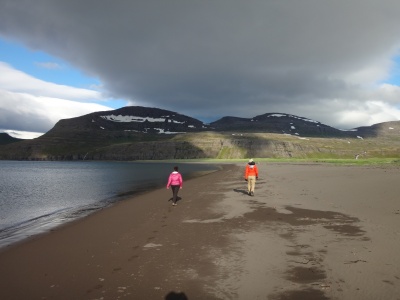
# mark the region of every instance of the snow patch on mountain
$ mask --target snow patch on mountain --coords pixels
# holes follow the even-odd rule
[[[272,113],[274,114],[271,114],[267,117],[287,117],[300,120],[313,123],[320,124],[320,122],[310,119],[296,116],[292,115],[276,113]]]
[[[118,122],[122,122],[126,123],[131,122],[139,122],[141,123],[146,121],[151,122],[165,122],[165,118],[153,118],[149,117],[129,116],[115,115],[111,114],[113,115],[99,116],[102,118],[109,121]]]

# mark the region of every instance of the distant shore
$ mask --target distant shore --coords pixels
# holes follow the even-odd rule
[[[400,176],[399,167],[359,166],[341,166],[322,164],[279,164],[260,162],[260,176],[254,198],[246,195],[246,183],[243,179],[244,163],[221,164],[221,170],[186,181],[179,195],[181,199],[176,207],[170,205],[171,191],[164,188],[153,190],[118,203],[84,218],[18,244],[0,250],[0,299],[164,299],[172,292],[185,294],[187,299],[395,299],[400,293],[400,278],[398,249],[400,249],[400,205],[398,201]]]

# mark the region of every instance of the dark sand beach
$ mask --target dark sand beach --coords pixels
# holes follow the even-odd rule
[[[244,164],[224,165],[222,170],[197,178],[185,181],[177,207],[171,205],[171,190],[160,189],[139,195],[93,214],[85,218],[18,244],[0,249],[0,299],[75,299],[264,299],[277,300],[300,299],[400,299],[400,171],[398,167],[359,167],[316,164],[273,164],[259,163],[260,178],[256,185],[255,197],[246,195],[246,183],[243,179]]]

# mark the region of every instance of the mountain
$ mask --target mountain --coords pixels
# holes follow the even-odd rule
[[[400,122],[391,122],[362,127],[349,131],[342,131],[313,120],[293,115],[280,113],[268,113],[251,118],[225,117],[210,124],[206,124],[194,118],[163,109],[133,106],[110,111],[96,112],[75,118],[60,120],[50,131],[36,139],[22,141],[0,146],[0,159],[27,160],[152,160],[175,159],[212,158],[279,157],[353,157],[357,154],[367,152],[371,155],[398,157],[400,146]]]
[[[209,129],[204,123],[196,119],[171,111],[155,108],[151,108],[136,106],[126,107],[111,111],[96,112],[79,117],[70,119],[60,120],[51,131],[81,130],[85,131],[89,130],[94,131],[130,131],[139,133],[162,134],[174,134],[184,132],[193,132]]]
[[[6,133],[0,133],[0,145],[4,145],[17,142],[22,141],[22,139],[15,138]]]
[[[252,118],[224,117],[217,121],[211,123],[210,125],[217,131],[232,131],[257,132],[263,132],[276,133],[291,134],[300,136],[317,137],[354,137],[355,133],[351,131],[342,131],[316,121],[310,119],[288,114],[278,113],[267,113]]]
[[[365,126],[356,128],[355,131],[358,137],[375,137],[388,138],[396,140],[400,138],[400,121],[391,121],[389,122],[385,122],[379,123],[369,126]]]
[[[339,130],[329,126],[313,120],[289,114],[275,113],[268,113],[251,118],[228,117],[224,117],[210,124],[206,124],[197,119],[174,112],[161,109],[136,106],[126,107],[111,111],[96,112],[76,118],[61,120],[47,134],[53,134],[57,133],[70,134],[77,131],[85,132],[89,130],[93,134],[101,132],[112,132],[116,133],[128,132],[150,134],[170,134],[211,131],[261,132],[291,134],[300,136],[319,137],[356,137],[355,131],[347,131]]]
[[[74,118],[61,120],[49,131],[40,138],[49,142],[55,141],[59,144],[66,143],[73,147],[78,147],[83,146],[83,143],[98,146],[107,145],[117,143],[158,139],[170,138],[171,135],[209,130],[209,127],[198,120],[178,113],[161,109],[135,106],[109,111],[96,112]]]

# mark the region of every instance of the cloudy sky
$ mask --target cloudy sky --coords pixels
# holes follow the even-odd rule
[[[109,110],[129,105],[156,107],[179,112],[207,122],[215,121],[223,116],[251,117],[270,112],[288,113],[310,118],[340,129],[346,129],[400,119],[400,2],[396,0],[202,0],[197,1],[175,0],[84,0],[0,0],[0,129],[37,132],[46,132],[60,119],[83,115],[95,111]]]

